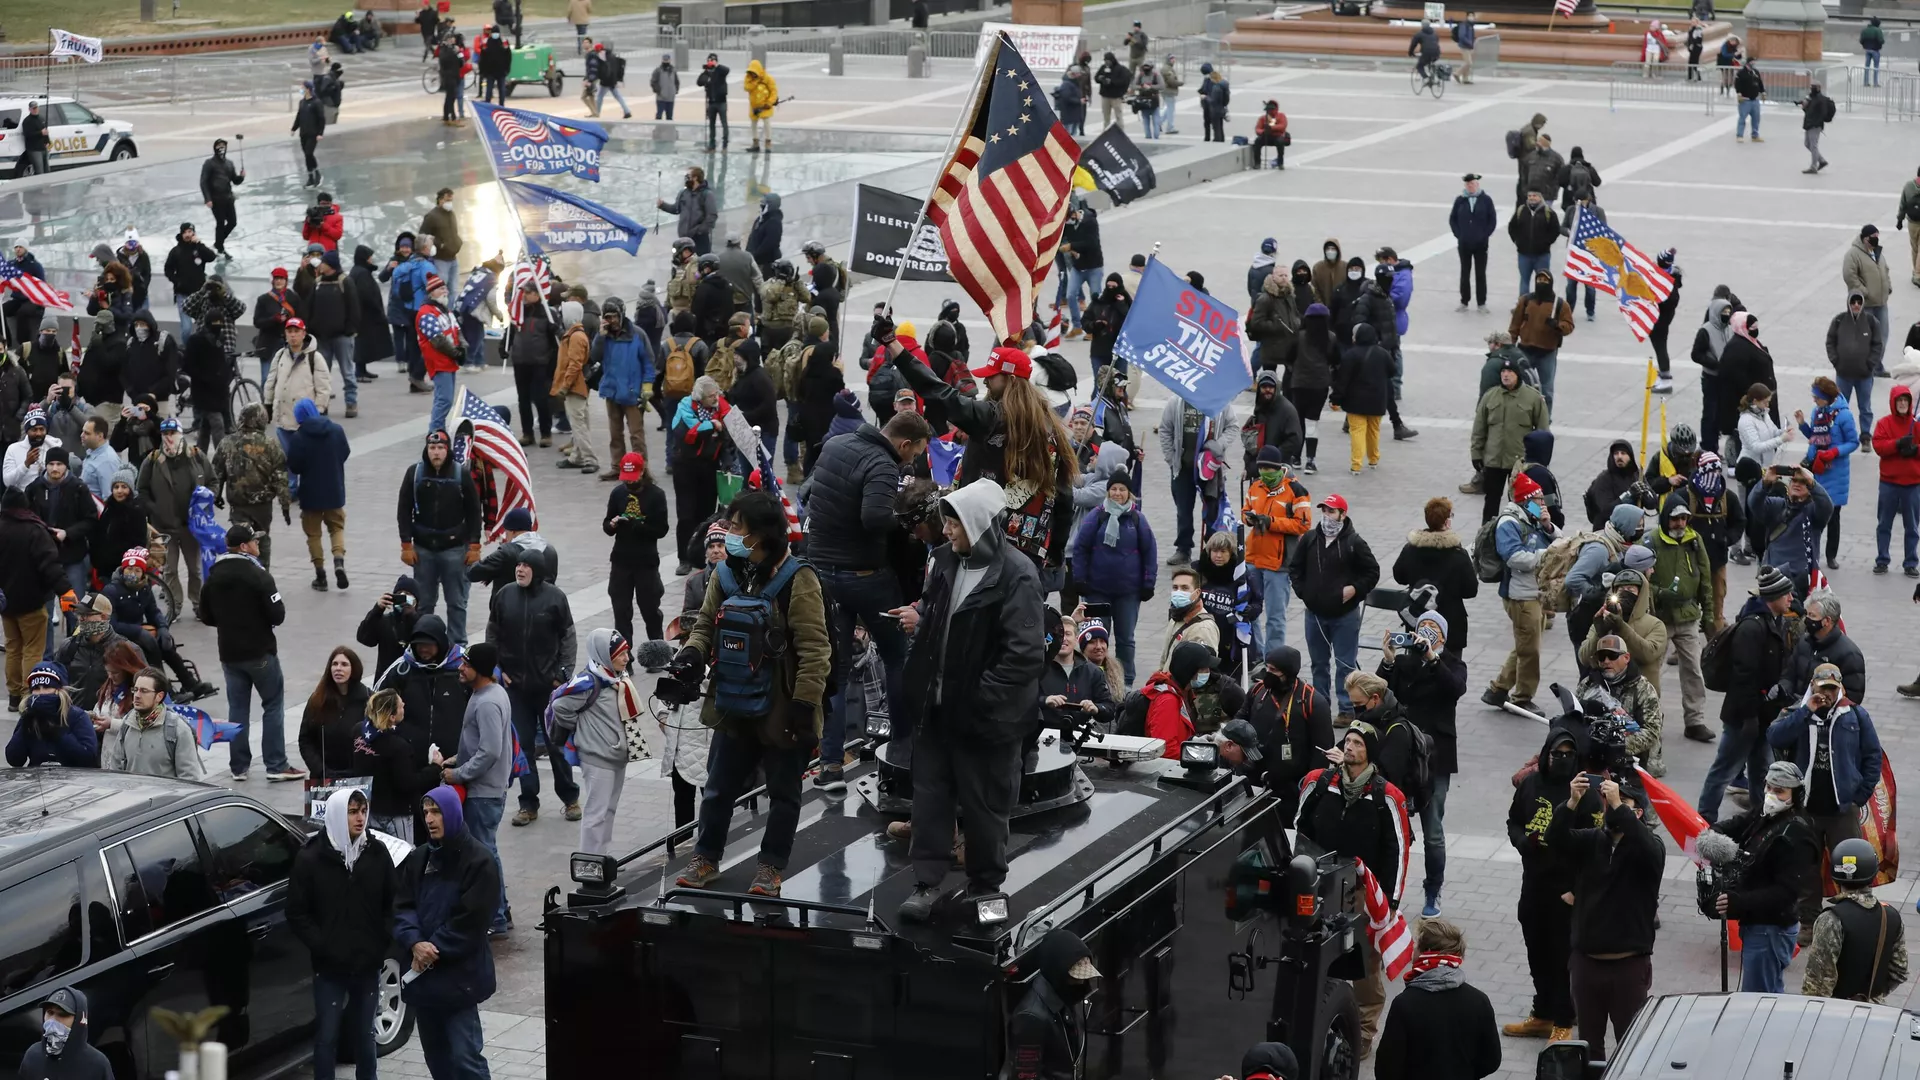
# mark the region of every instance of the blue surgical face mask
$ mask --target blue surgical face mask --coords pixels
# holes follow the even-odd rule
[[[745,542],[744,538],[736,534],[728,533],[725,540],[726,551],[731,556],[745,558],[750,556],[751,550]]]
[[[1193,677],[1191,685],[1194,689],[1201,689],[1208,685],[1210,681],[1211,673],[1207,671],[1201,671]]]
[[[1192,593],[1187,590],[1172,590],[1169,599],[1172,606],[1177,609],[1184,608],[1190,605],[1192,601]]]

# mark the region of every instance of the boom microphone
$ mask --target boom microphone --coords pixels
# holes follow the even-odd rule
[[[633,652],[633,661],[649,673],[658,673],[665,669],[672,660],[677,650],[675,643],[662,640],[648,640],[637,643]]]

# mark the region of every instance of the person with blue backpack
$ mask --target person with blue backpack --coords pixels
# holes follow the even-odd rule
[[[402,231],[396,238],[393,255],[377,276],[379,281],[389,283],[387,320],[392,328],[397,359],[406,366],[410,382],[410,392],[422,393],[431,391],[415,332],[416,317],[420,307],[427,299],[426,278],[435,270],[432,262],[433,238]]]
[[[680,700],[690,703],[704,696],[699,722],[713,730],[706,783],[702,792],[692,861],[676,880],[682,888],[705,888],[717,878],[735,802],[747,791],[756,769],[763,771],[770,809],[749,894],[778,897],[799,820],[802,778],[821,735],[821,718],[833,664],[826,600],[817,573],[788,549],[788,524],[782,504],[769,492],[755,489],[734,499],[727,509],[726,559],[712,574],[698,615],[661,688],[676,682]],[[1035,670],[1040,661],[1036,637]],[[700,684],[710,672],[703,696]]]

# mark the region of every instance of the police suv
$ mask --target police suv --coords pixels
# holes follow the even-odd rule
[[[126,122],[108,120],[69,97],[36,97],[0,97],[0,176],[15,177],[23,175],[25,142],[20,127],[26,117],[29,101],[39,101],[49,137],[48,166],[53,169],[100,162],[125,160],[138,156],[132,126]]]

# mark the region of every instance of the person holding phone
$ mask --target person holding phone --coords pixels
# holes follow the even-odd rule
[[[1666,849],[1643,822],[1649,800],[1636,779],[1619,780],[1588,772],[1571,780],[1567,801],[1555,807],[1548,841],[1563,851],[1573,870],[1569,979],[1581,1038],[1587,1043],[1590,1062],[1605,1059],[1605,1028],[1612,1023],[1617,1044],[1649,996],[1652,978],[1651,957],[1658,920],[1657,910]],[[1603,806],[1599,824],[1591,827],[1582,802],[1597,790]]]

